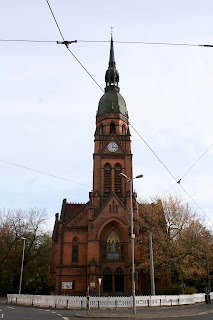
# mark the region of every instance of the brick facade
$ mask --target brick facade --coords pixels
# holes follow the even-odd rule
[[[132,163],[131,144],[128,115],[124,99],[119,93],[118,82],[119,76],[115,66],[114,58],[113,41],[111,41],[111,46],[109,67],[106,73],[106,87],[104,96],[100,100],[96,119],[95,142],[94,141],[93,191],[89,193],[89,200],[85,205],[68,203],[64,198],[60,216],[57,213],[52,240],[51,270],[51,281],[54,286],[56,294],[74,294],[85,295],[88,286],[92,295],[99,292],[98,279],[102,277],[101,294],[131,294],[132,283],[131,266],[132,260],[131,256],[130,225],[130,183],[119,175],[120,171],[132,179]],[[141,246],[137,243],[140,233],[139,223],[137,221],[138,213],[136,196],[134,192],[133,199],[135,246],[135,258],[140,259]],[[136,293],[149,293],[150,283],[149,276],[144,278],[140,276],[136,280]],[[72,289],[62,289],[62,283],[72,283]]]

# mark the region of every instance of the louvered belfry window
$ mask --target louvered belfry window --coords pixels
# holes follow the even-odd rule
[[[110,165],[106,164],[108,165],[105,165],[104,170],[104,192],[108,193],[111,192],[111,169]]]
[[[115,192],[117,193],[121,193],[121,177],[120,175],[121,171],[121,167],[120,165],[116,165],[115,168]]]

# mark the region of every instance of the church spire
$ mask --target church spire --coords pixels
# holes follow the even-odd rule
[[[114,57],[114,52],[113,37],[111,32],[111,38],[110,53],[108,69],[106,72],[105,77],[106,86],[105,91],[107,91],[113,89],[113,90],[116,89],[119,91],[118,85],[119,81],[119,74],[116,68],[115,58]]]
[[[111,40],[110,53],[109,64],[109,68],[112,67],[116,67],[114,56],[114,49],[113,40],[113,36],[111,33]]]

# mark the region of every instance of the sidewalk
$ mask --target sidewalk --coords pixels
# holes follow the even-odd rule
[[[94,318],[98,319],[105,318],[135,319],[133,318],[148,319],[161,319],[168,318],[191,317],[201,315],[209,314],[209,313],[213,314],[213,305],[199,304],[200,305],[190,306],[164,307],[152,308],[146,309],[148,308],[139,308],[136,310],[136,314],[133,314],[131,309],[127,309],[123,310],[119,309],[115,310],[103,310],[105,309],[97,310],[92,310],[90,309],[88,313],[85,310],[81,312],[78,312],[74,315],[79,318]]]

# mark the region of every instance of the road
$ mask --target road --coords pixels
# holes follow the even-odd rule
[[[204,305],[206,304],[191,306],[173,307],[161,308],[137,309],[137,314],[133,315],[131,310],[128,309],[124,310],[90,310],[88,315],[85,310],[75,310],[40,308],[28,307],[13,305],[8,305],[0,301],[0,319],[11,320],[70,320],[82,318],[93,319],[109,318],[113,320],[114,319],[149,319],[161,319],[172,320],[176,319],[183,320],[213,320],[213,305]],[[78,316],[79,318],[75,317]]]

